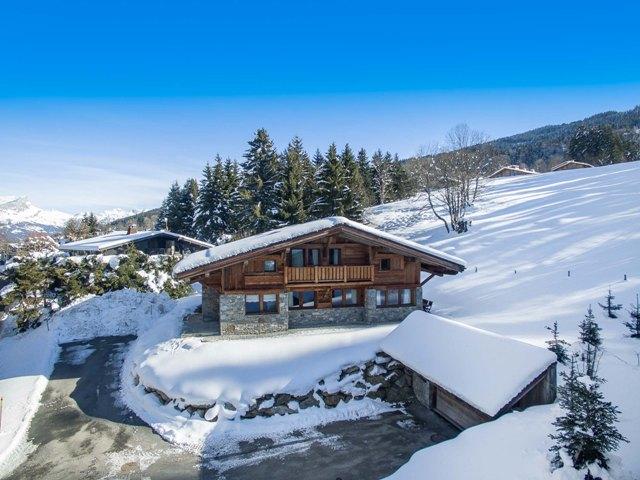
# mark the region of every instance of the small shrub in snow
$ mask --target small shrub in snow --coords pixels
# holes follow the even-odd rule
[[[625,321],[624,324],[630,331],[630,337],[635,338],[640,338],[640,301],[638,295],[636,295],[636,303],[631,305],[631,310],[629,310],[629,314],[631,318],[631,321]]]
[[[548,349],[556,354],[557,361],[565,365],[569,358],[567,352],[567,348],[570,344],[564,340],[559,338],[558,325],[556,320],[552,327],[544,327],[552,333],[552,339],[545,342],[548,344]]]
[[[600,387],[603,380],[597,377],[590,378],[579,374],[575,355],[571,360],[571,367],[569,373],[561,372],[561,377],[565,380],[564,385],[559,387],[559,402],[565,413],[552,423],[556,428],[556,433],[550,435],[555,442],[550,450],[556,453],[553,463],[554,467],[562,467],[563,463],[559,451],[565,451],[571,459],[574,468],[581,469],[590,464],[596,463],[603,468],[608,468],[607,453],[616,450],[621,442],[629,442],[618,431],[615,425],[618,421],[619,408],[604,400]]]
[[[583,368],[582,373],[593,379],[596,375],[600,359],[602,355],[602,347],[601,349],[602,340],[600,334],[601,329],[595,320],[591,307],[589,307],[588,311],[583,320],[579,326],[579,337],[582,347],[581,359]]]
[[[622,308],[622,304],[616,304],[612,302],[616,298],[612,293],[610,288],[606,297],[606,304],[599,303],[600,307],[602,307],[606,312],[608,317],[613,319],[617,318],[616,312]]]

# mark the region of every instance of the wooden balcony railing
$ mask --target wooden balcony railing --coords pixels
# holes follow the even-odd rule
[[[285,284],[320,283],[359,282],[371,282],[374,278],[374,265],[346,265],[344,266],[319,266],[297,267],[285,267],[284,276]]]

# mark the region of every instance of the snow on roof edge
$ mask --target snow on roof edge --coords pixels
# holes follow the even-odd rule
[[[182,259],[173,269],[173,275],[178,274],[222,260],[280,243],[292,240],[305,235],[321,231],[336,226],[343,225],[390,240],[394,242],[458,265],[464,268],[467,264],[463,259],[390,233],[338,216],[333,216],[300,224],[287,226],[209,248],[209,249],[193,253]]]

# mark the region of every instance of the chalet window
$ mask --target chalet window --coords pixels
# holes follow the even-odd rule
[[[399,304],[399,291],[396,289],[388,289],[387,292],[387,306],[395,306]]]
[[[277,294],[255,294],[251,295],[245,295],[245,314],[259,314],[278,313],[278,309]]]
[[[266,259],[268,260],[264,260],[264,267],[263,265],[264,272],[276,272],[276,261],[271,259]]]
[[[304,265],[304,251],[303,249],[299,249],[295,248],[297,249],[291,249],[291,266],[294,267],[303,267]]]
[[[278,311],[277,296],[274,292],[274,294],[266,294],[262,295],[262,313],[277,313]]]
[[[358,304],[358,291],[355,289],[332,289],[332,307],[352,306]]]
[[[413,299],[412,289],[408,288],[399,289],[389,288],[390,289],[376,291],[376,307],[393,307],[402,305],[406,306],[414,304]]]
[[[377,307],[381,307],[385,306],[386,302],[386,291],[384,290],[377,290],[376,293],[376,305]]]
[[[357,305],[358,301],[358,293],[356,289],[347,289],[345,290],[344,291],[344,304],[348,306],[355,305]]]
[[[315,308],[316,291],[293,291],[289,293],[289,309]]]
[[[384,258],[380,260],[380,264],[379,267],[380,271],[390,271],[391,269],[391,259],[389,258]]]
[[[341,249],[337,248],[332,248],[330,249],[329,250],[329,264],[332,265],[341,265]]]
[[[255,314],[260,313],[260,295],[245,295],[245,314]]]
[[[312,248],[314,249],[308,249],[307,252],[307,265],[312,266],[316,266],[320,265],[320,250],[316,248]]]
[[[404,305],[411,305],[413,304],[412,299],[412,293],[411,289],[407,288],[401,290],[401,304]]]

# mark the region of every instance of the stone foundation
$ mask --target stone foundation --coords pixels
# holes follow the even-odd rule
[[[289,310],[289,327],[294,328],[324,326],[344,325],[360,323],[364,322],[364,307],[341,307],[339,308],[317,309],[303,309]]]
[[[364,306],[317,309],[299,309],[289,310],[287,292],[278,293],[279,313],[247,315],[245,311],[245,294],[221,294],[214,289],[204,285],[202,296],[202,317],[205,322],[220,322],[220,331],[222,335],[259,335],[285,331],[289,328],[348,325],[361,323],[370,324],[402,321],[409,313],[420,308],[422,297],[422,288],[417,286],[415,294],[416,305],[411,306],[376,308],[376,289],[365,289]]]
[[[219,311],[220,321],[220,330],[222,335],[258,335],[284,331],[288,329],[289,317],[289,313],[287,303],[288,299],[286,293],[278,293],[278,313],[266,314],[253,314],[247,315],[245,312],[245,294],[226,294],[220,295]]]

